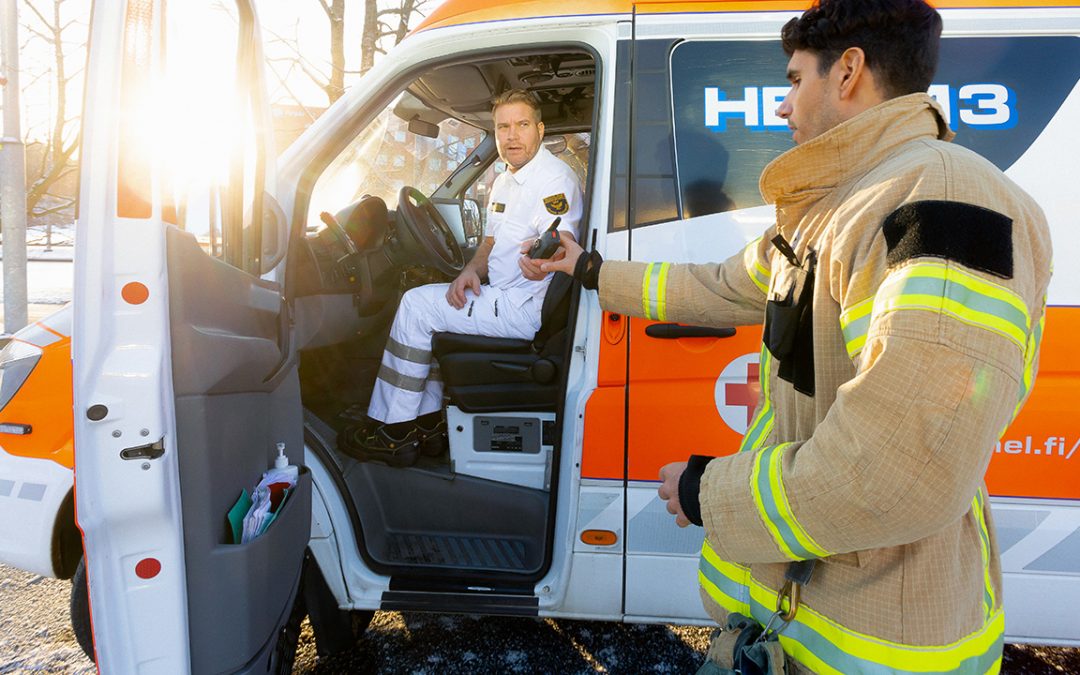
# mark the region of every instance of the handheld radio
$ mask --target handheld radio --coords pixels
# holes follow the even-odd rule
[[[549,227],[535,239],[527,254],[530,259],[546,259],[551,257],[558,248],[560,241],[557,228],[561,221],[561,217],[556,217]]]

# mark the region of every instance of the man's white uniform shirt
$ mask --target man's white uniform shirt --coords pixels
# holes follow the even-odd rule
[[[524,166],[514,172],[506,171],[498,176],[493,183],[487,210],[486,236],[494,237],[495,243],[488,260],[488,277],[490,286],[506,290],[513,304],[520,305],[531,297],[538,297],[537,309],[549,283],[551,275],[543,281],[532,281],[525,278],[518,265],[521,243],[531,241],[548,228],[556,217],[562,218],[558,229],[579,237],[578,228],[582,214],[582,194],[576,174],[570,167],[541,146],[536,155]]]

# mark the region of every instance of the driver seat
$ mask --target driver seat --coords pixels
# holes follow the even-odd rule
[[[573,278],[558,271],[552,279],[543,301],[541,312],[541,326],[532,340],[489,337],[442,332],[433,334],[432,351],[438,362],[445,390],[452,404],[469,413],[484,413],[526,410],[533,411],[556,411],[569,332],[567,328]]]

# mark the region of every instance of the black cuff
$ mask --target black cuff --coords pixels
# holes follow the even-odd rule
[[[707,456],[694,455],[689,458],[687,467],[680,478],[678,491],[680,504],[684,513],[690,522],[699,526],[703,525],[699,496],[700,492],[700,481],[707,464],[716,458]]]
[[[573,275],[582,285],[585,289],[592,290],[597,290],[600,270],[603,260],[600,254],[596,250],[588,253],[584,252],[580,255],[576,263]]]

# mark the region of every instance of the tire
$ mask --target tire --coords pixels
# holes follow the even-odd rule
[[[366,610],[341,610],[312,554],[309,549],[305,554],[304,577],[302,590],[315,639],[317,654],[321,659],[351,649],[364,634],[374,615],[374,611]]]
[[[295,661],[303,619],[307,614],[301,587],[297,592],[290,613],[289,618],[278,634],[278,638],[272,657],[272,667],[267,669],[279,675],[288,675],[292,673]]]
[[[72,627],[77,641],[82,650],[91,661],[95,661],[90,615],[88,589],[84,559],[80,557],[73,578],[69,606]]]

